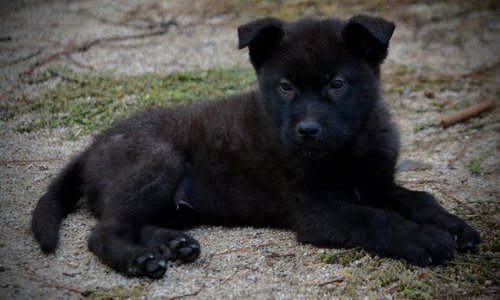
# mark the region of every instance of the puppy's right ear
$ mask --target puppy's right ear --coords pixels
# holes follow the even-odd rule
[[[276,18],[269,17],[267,18],[257,20],[238,27],[239,45],[239,49],[242,49],[248,46],[249,48],[250,61],[257,70],[271,55],[278,44],[285,34],[284,27],[285,23],[283,21]]]
[[[345,30],[345,37],[350,44],[354,46],[359,53],[368,61],[378,64],[382,63],[387,56],[389,43],[395,28],[394,24],[382,18],[364,15],[355,15],[349,19],[348,23]]]

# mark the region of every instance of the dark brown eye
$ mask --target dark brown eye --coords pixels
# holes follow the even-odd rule
[[[293,92],[294,90],[294,88],[293,84],[286,80],[282,80],[281,82],[280,80],[280,85],[279,87],[281,91],[286,93]]]
[[[329,87],[334,90],[338,90],[344,87],[346,83],[343,79],[335,79],[330,82]]]

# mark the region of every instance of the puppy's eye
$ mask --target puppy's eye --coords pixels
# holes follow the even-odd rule
[[[279,87],[282,92],[287,93],[293,92],[295,89],[292,83],[286,80],[282,80],[281,82],[280,80],[280,85]]]
[[[346,83],[343,79],[337,79],[339,78],[332,80],[329,85],[330,88],[334,90],[339,90],[344,87]]]

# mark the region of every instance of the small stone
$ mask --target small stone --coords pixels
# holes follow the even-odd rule
[[[425,91],[424,94],[426,98],[430,99],[434,99],[435,97],[435,96],[434,92],[429,91]]]
[[[433,168],[432,164],[420,161],[412,160],[405,160],[399,163],[399,171],[403,172],[407,171],[424,170],[428,170]]]

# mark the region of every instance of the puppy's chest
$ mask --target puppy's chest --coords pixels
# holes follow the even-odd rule
[[[177,200],[185,201],[194,210],[204,218],[206,222],[218,222],[221,218],[232,224],[247,224],[276,225],[276,223],[282,223],[289,210],[290,198],[293,194],[295,179],[279,159],[268,157],[262,151],[259,157],[251,159],[250,155],[241,155],[233,154],[220,155],[205,153],[202,160],[194,160],[186,162],[184,179],[181,185],[182,192]],[[211,158],[206,160],[208,154]],[[267,159],[262,159],[264,155]]]

